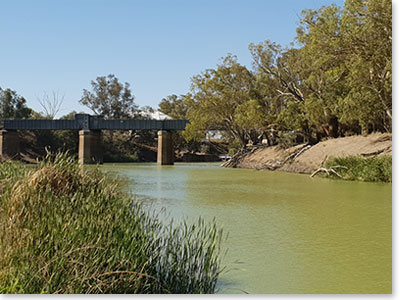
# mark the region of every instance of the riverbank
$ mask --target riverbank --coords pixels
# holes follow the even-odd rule
[[[392,156],[392,133],[375,133],[367,136],[363,136],[359,135],[327,140],[314,145],[309,145],[303,144],[285,149],[280,146],[255,146],[247,148],[229,161],[223,165],[227,167],[240,168],[278,170],[298,173],[311,174],[319,168],[324,166],[324,164],[329,158],[336,157],[347,157],[352,156],[369,157]]]

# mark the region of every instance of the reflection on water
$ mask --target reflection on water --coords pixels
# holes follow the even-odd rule
[[[224,246],[228,248],[228,253],[224,260],[228,270],[221,275],[219,285],[221,293],[240,293],[244,291],[250,293],[391,293],[392,214],[391,209],[391,184],[336,181],[290,173],[220,168],[218,163],[178,164],[174,166],[159,167],[155,164],[106,164],[102,168],[115,171],[132,179],[131,189],[138,199],[150,204],[157,209],[165,209],[168,214],[175,219],[186,217],[193,220],[201,216],[209,220],[215,217],[217,222],[230,235]]]

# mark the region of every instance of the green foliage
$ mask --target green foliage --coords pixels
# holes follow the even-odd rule
[[[91,81],[92,93],[84,88],[82,98],[80,99],[80,103],[88,107],[97,115],[101,115],[107,119],[111,119],[132,118],[137,114],[138,108],[134,103],[134,97],[131,92],[129,83],[122,85],[114,75],[111,74],[107,76],[96,77],[96,81]]]
[[[331,168],[335,166],[341,166],[333,169],[344,179],[349,180],[367,181],[374,182],[392,182],[392,156],[382,156],[370,157],[366,158],[359,156],[350,156],[348,157],[334,157],[327,160],[325,164],[326,168]],[[332,175],[334,177],[338,176]]]
[[[260,112],[262,109],[261,105],[259,104],[257,100],[251,100],[239,105],[235,111],[235,117],[237,125],[245,130],[250,132],[252,130],[262,129],[264,125],[264,120],[263,116]]]
[[[362,132],[367,133],[375,131],[391,131],[392,116],[391,23],[391,1],[366,0],[347,0],[343,8],[333,5],[314,10],[303,10],[297,31],[296,48],[284,47],[267,40],[261,43],[248,45],[253,58],[253,72],[238,64],[234,56],[228,55],[216,69],[208,70],[192,79],[192,98],[186,102],[188,114],[191,124],[185,132],[185,137],[189,139],[200,139],[209,128],[216,127],[227,131],[231,142],[237,139],[243,146],[250,140],[257,144],[260,136],[266,135],[269,129],[281,131],[293,131],[302,135],[305,141],[313,142],[325,137],[335,137]],[[279,139],[286,144],[287,138]]]
[[[32,113],[32,110],[26,106],[26,99],[19,95],[14,91],[10,89],[6,89],[4,90],[0,88],[0,119],[26,119],[30,117]]]
[[[334,137],[347,134],[345,131],[369,133],[373,131],[391,131],[392,115],[392,46],[391,1],[368,0],[347,0],[343,9],[335,5],[321,8],[317,10],[304,10],[297,31],[297,48],[283,48],[275,43],[268,41],[257,44],[250,44],[249,48],[253,57],[255,70],[258,81],[257,90],[263,99],[267,99],[266,106],[278,119],[271,118],[271,123],[278,122],[276,129],[301,131],[305,136]]]
[[[216,127],[227,131],[231,142],[235,139],[245,146],[249,140],[256,144],[262,135],[266,136],[269,129],[280,131],[293,131],[302,135],[304,140],[310,142],[318,141],[325,137],[336,137],[350,134],[391,131],[392,117],[392,44],[391,1],[368,0],[346,0],[344,8],[334,5],[315,9],[303,10],[297,31],[296,47],[284,47],[268,40],[258,44],[250,43],[249,49],[253,58],[253,72],[238,64],[234,56],[228,55],[216,69],[208,70],[192,79],[192,98],[186,102],[188,114],[191,124],[184,135],[189,139],[200,139],[209,128]],[[286,138],[280,138],[286,144]]]
[[[277,121],[280,126],[280,130],[301,130],[306,124],[306,119],[304,111],[304,103],[293,101],[288,101],[287,106],[284,110],[282,110],[278,116]]]
[[[347,78],[352,94],[360,94],[368,101],[363,103],[359,108],[363,111],[362,120],[364,126],[371,125],[380,126],[389,130],[391,129],[392,109],[392,2],[387,0],[371,0],[367,1],[355,0],[348,0],[345,5],[342,22],[342,27],[347,33],[344,40],[345,44],[350,47],[346,64],[350,72]],[[358,102],[363,101],[360,97],[353,98]],[[375,112],[373,113],[368,116],[369,112]]]
[[[96,77],[96,81],[91,81],[92,91],[83,90],[83,95],[79,102],[91,109],[96,115],[100,115],[107,119],[140,119],[149,118],[145,115],[151,112],[153,108],[147,107],[143,107],[141,111],[134,102],[134,97],[131,92],[129,83],[122,84],[114,75]],[[124,161],[133,161],[136,154],[132,149],[136,147],[130,143],[130,138],[125,131],[104,131],[103,138],[106,158],[112,160],[120,158]],[[142,140],[147,137],[146,143],[152,145],[154,137],[154,133],[141,133]]]
[[[235,56],[228,55],[216,69],[209,69],[199,75],[193,77],[192,80],[191,94],[187,96],[187,105],[189,106],[187,115],[191,123],[187,128],[185,135],[186,139],[194,139],[198,140],[205,136],[206,130],[222,128],[227,134],[230,141],[237,140],[244,146],[248,140],[256,141],[260,128],[265,126],[262,116],[262,111],[256,109],[260,108],[255,100],[256,95],[255,90],[255,77],[246,67],[239,64]]]
[[[42,153],[45,148],[53,152],[68,152],[76,154],[78,151],[78,144],[79,138],[77,130],[34,130],[34,142],[33,140],[34,145],[29,145],[42,150],[38,153],[46,154]],[[22,136],[22,140],[26,137]]]
[[[181,95],[179,96],[175,95],[171,95],[164,98],[163,98],[159,104],[159,111],[167,115],[173,119],[185,119],[187,115],[188,106],[187,105],[186,99],[186,95]]]
[[[286,132],[282,131],[278,133],[276,139],[279,145],[285,149],[294,146],[296,143],[296,134],[293,132]]]
[[[18,164],[7,162],[0,164],[0,293],[167,293],[213,293],[220,270],[219,247],[222,235],[215,222],[209,225],[200,220],[197,224],[189,225],[185,222],[175,225],[165,226],[157,220],[156,215],[147,213],[123,187],[121,180],[103,173],[96,168],[82,168],[70,157],[64,154],[58,154],[54,157],[50,155],[35,168],[25,168]]]
[[[242,144],[239,141],[235,140],[229,144],[228,154],[229,156],[233,156],[235,154],[241,149],[243,148]]]
[[[190,94],[182,95],[170,95],[160,101],[159,110],[174,119],[190,119],[185,132],[174,135],[179,150],[198,149],[199,143],[210,129],[219,130],[226,141],[234,144],[234,148],[241,148],[249,142],[256,144],[272,130],[284,132],[292,131],[302,136],[304,142],[316,142],[327,137],[336,137],[362,133],[378,132],[392,132],[392,2],[388,0],[346,0],[343,8],[335,5],[324,6],[319,9],[307,9],[302,12],[294,43],[287,48],[268,40],[257,44],[251,43],[248,48],[253,58],[253,71],[238,63],[234,55],[228,54],[216,68],[208,69],[192,78]],[[145,118],[136,105],[128,83],[121,84],[114,75],[100,76],[91,83],[91,91],[85,89],[79,102],[90,108],[93,112],[106,118]],[[25,98],[18,96],[14,91],[0,89],[0,118],[28,118],[35,113],[25,106]],[[64,150],[76,147],[72,142],[73,134],[43,133],[37,138],[53,142],[55,150]],[[133,146],[121,142],[117,135],[125,137],[122,133],[104,133],[106,149],[117,149],[117,153],[135,154],[128,151]],[[141,141],[153,148],[155,133],[142,134]],[[150,112],[152,108],[144,107],[141,112]]]
[[[175,148],[178,152],[183,151],[197,152],[200,151],[200,141],[204,136],[205,129],[202,123],[194,121],[194,124],[187,124],[187,130],[183,132],[177,131],[173,132],[173,140]],[[178,95],[171,95],[164,98],[162,100],[159,104],[159,111],[167,115],[173,119],[188,119],[188,115],[189,103],[191,103],[191,94],[176,96]],[[196,118],[192,118],[193,120]]]
[[[371,1],[347,0],[344,9],[334,6],[324,7],[316,11],[308,10],[303,12],[303,18],[299,27],[297,39],[301,45],[302,61],[308,62],[309,68],[302,68],[307,72],[301,76],[305,78],[309,90],[305,92],[323,100],[324,113],[329,119],[331,115],[335,115],[344,125],[352,125],[356,120],[364,133],[375,131],[390,131],[391,125],[391,105],[392,101],[391,90],[391,49],[392,45],[391,28],[391,1],[369,0]]]
[[[312,95],[305,100],[304,105],[304,109],[305,115],[306,115],[310,125],[319,126],[320,126],[327,123],[328,121],[328,117],[325,111],[325,107],[324,103],[322,99],[319,99]]]

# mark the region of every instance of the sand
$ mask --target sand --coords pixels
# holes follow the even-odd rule
[[[322,166],[325,161],[330,157],[342,157],[354,155],[360,155],[364,157],[386,155],[392,155],[392,133],[374,133],[367,136],[360,135],[326,140],[305,149],[298,155],[299,151],[305,147],[305,144],[285,149],[278,146],[253,148],[250,152],[244,155],[235,166],[239,168],[269,169],[274,170],[280,170],[299,173],[306,173],[310,174],[317,169]]]

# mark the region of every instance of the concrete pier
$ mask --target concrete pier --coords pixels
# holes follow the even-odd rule
[[[78,155],[80,164],[103,164],[103,157],[102,136],[100,130],[79,130],[79,144]]]
[[[16,131],[10,130],[0,130],[0,156],[4,157],[5,158],[13,158],[20,153],[20,143],[18,135]]]
[[[158,132],[158,143],[157,160],[157,164],[160,165],[173,165],[174,163],[174,151],[173,147],[172,134],[170,131],[162,130]]]

